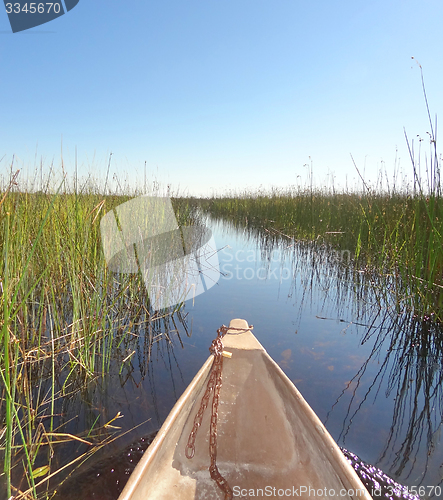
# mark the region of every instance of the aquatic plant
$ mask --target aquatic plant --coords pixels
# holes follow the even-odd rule
[[[426,158],[426,185],[420,174],[420,150],[415,157],[412,143],[410,147],[415,182],[413,189],[409,184],[385,183],[386,172],[380,172],[379,182],[373,188],[363,181],[363,189],[340,191],[306,187],[294,187],[283,190],[274,189],[215,196],[204,199],[188,199],[188,204],[197,206],[214,220],[222,220],[229,224],[260,234],[262,238],[268,238],[272,235],[299,242],[303,241],[328,246],[340,255],[344,252],[352,257],[352,267],[356,273],[363,272],[369,275],[384,277],[384,282],[380,284],[379,292],[393,294],[400,308],[405,307],[422,319],[431,317],[438,322],[443,322],[443,204],[440,180],[441,161],[436,154],[436,141],[431,132],[430,139],[431,154]],[[338,259],[337,264],[342,265],[347,263]]]
[[[20,184],[19,172],[11,169],[7,184],[0,189],[0,363],[0,455],[3,459],[3,472],[0,476],[0,484],[6,488],[7,495],[37,498],[39,492],[44,495],[57,471],[55,456],[62,442],[74,441],[96,450],[110,439],[108,421],[90,422],[90,429],[81,429],[75,436],[66,430],[66,421],[60,417],[64,403],[85,390],[91,380],[106,376],[114,359],[120,364],[120,372],[124,373],[132,355],[140,350],[140,342],[148,364],[153,345],[162,340],[170,344],[175,320],[180,321],[183,303],[160,311],[153,310],[140,273],[118,274],[109,271],[103,254],[100,231],[100,220],[105,213],[140,193],[129,191],[104,195],[90,179],[79,189],[77,180],[70,187],[65,179],[53,188],[48,177],[44,190],[36,191]],[[175,207],[181,224],[196,223],[195,213],[181,209],[179,201]],[[96,432],[98,428],[107,428],[107,433]]]

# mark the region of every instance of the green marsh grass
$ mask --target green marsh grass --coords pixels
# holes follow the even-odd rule
[[[316,189],[312,194],[312,206],[310,191],[290,190],[284,192],[248,193],[234,197],[219,197],[195,201],[206,212],[216,219],[231,221],[236,225],[245,228],[285,235],[297,241],[308,241],[330,245],[332,249],[350,253],[356,270],[382,275],[398,290],[397,301],[406,304],[420,316],[433,315],[439,321],[443,321],[443,201],[440,194],[423,195],[408,193],[376,193],[371,191],[360,193],[334,193]]]
[[[272,234],[318,245],[327,245],[339,255],[351,255],[354,272],[376,277],[380,294],[393,294],[398,309],[405,308],[420,318],[432,318],[439,323],[443,322],[443,203],[440,179],[441,161],[436,152],[436,144],[433,127],[430,136],[430,152],[425,158],[425,167],[420,164],[421,151],[414,153],[413,144],[408,143],[413,167],[414,180],[413,187],[406,182],[400,186],[394,181],[390,185],[382,180],[387,178],[387,172],[381,172],[376,187],[371,187],[363,180],[363,188],[342,191],[314,188],[310,184],[306,187],[291,187],[285,190],[272,189],[215,196],[204,199],[188,199],[188,204],[196,206],[216,220],[221,220],[250,231],[257,231],[264,236]]]
[[[153,343],[163,340],[170,342],[166,332],[173,327],[174,316],[180,316],[181,305],[162,311],[152,311],[140,274],[115,275],[107,269],[101,245],[100,220],[105,213],[141,193],[103,195],[93,185],[85,186],[81,192],[74,192],[61,183],[55,191],[35,192],[20,190],[17,173],[11,173],[8,184],[0,189],[0,325],[0,456],[3,460],[3,469],[0,473],[0,488],[5,486],[8,497],[33,498],[49,495],[49,477],[54,479],[58,471],[53,467],[54,455],[61,443],[71,440],[83,440],[96,450],[110,439],[107,434],[102,440],[94,422],[87,434],[76,436],[66,433],[57,416],[63,400],[83,391],[90,381],[109,372],[110,363],[120,360],[122,374],[143,333],[148,344],[147,363]],[[180,224],[195,222],[195,210],[173,201]],[[101,422],[103,429],[110,422]]]

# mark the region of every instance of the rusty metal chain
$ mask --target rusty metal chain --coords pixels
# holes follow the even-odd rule
[[[195,417],[193,427],[190,433],[187,445],[185,450],[185,454],[188,459],[192,459],[195,453],[195,442],[197,431],[201,425],[204,413],[208,405],[211,394],[213,391],[212,412],[210,422],[210,436],[209,441],[210,465],[209,470],[211,478],[216,482],[218,486],[224,493],[225,500],[231,500],[233,497],[233,492],[228,482],[220,473],[216,464],[217,450],[217,430],[218,408],[220,397],[220,391],[222,383],[223,355],[223,346],[222,339],[229,330],[235,330],[241,332],[245,332],[250,330],[254,327],[251,324],[247,329],[230,327],[223,325],[217,331],[217,337],[213,340],[209,350],[214,356],[214,358],[208,383],[198,411]]]

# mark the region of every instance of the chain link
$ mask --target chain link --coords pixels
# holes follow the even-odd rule
[[[210,476],[214,480],[225,495],[225,500],[231,500],[233,497],[233,492],[228,482],[220,473],[216,464],[217,450],[217,430],[218,408],[220,397],[220,391],[222,383],[223,355],[223,344],[222,339],[229,330],[234,330],[240,332],[245,332],[250,330],[254,327],[251,324],[247,329],[230,327],[223,325],[217,331],[217,337],[213,340],[209,350],[214,356],[214,358],[207,386],[198,411],[195,417],[193,427],[190,433],[187,445],[185,450],[185,454],[188,459],[193,459],[195,452],[195,442],[198,429],[201,425],[204,413],[209,403],[211,394],[213,391],[212,410],[210,422],[209,450],[211,463],[209,468]]]

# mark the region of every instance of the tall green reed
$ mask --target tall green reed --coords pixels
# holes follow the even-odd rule
[[[11,494],[11,484],[12,450],[14,442],[14,431],[18,430],[22,441],[24,453],[26,456],[31,486],[35,494],[32,468],[33,462],[30,456],[28,442],[26,442],[15,402],[17,379],[23,374],[19,371],[19,340],[14,333],[12,326],[17,315],[27,298],[32,292],[42,276],[38,277],[34,285],[30,287],[29,292],[25,294],[24,298],[20,298],[20,292],[33,256],[40,238],[46,221],[52,208],[51,203],[38,230],[34,243],[27,256],[22,256],[24,264],[20,276],[13,276],[14,257],[18,254],[17,248],[14,249],[10,230],[14,223],[16,215],[15,210],[11,221],[11,213],[6,211],[4,221],[4,239],[2,243],[3,257],[3,281],[2,285],[3,319],[2,335],[3,347],[3,356],[0,356],[0,366],[5,367],[0,372],[1,377],[4,384],[6,413],[5,418],[6,425],[4,470],[6,475],[6,482],[8,498]],[[17,283],[13,283],[14,277]],[[13,181],[11,181],[8,192]]]
[[[50,192],[48,179],[46,190],[37,192],[22,190],[16,185],[17,173],[12,175],[0,198],[0,267],[1,293],[0,313],[1,331],[0,374],[2,383],[0,406],[0,449],[3,460],[3,479],[8,495],[19,494],[25,484],[28,492],[34,499],[42,489],[36,485],[55,473],[52,469],[53,456],[63,433],[56,416],[62,400],[82,390],[93,377],[106,375],[113,359],[122,359],[115,354],[122,346],[129,349],[133,329],[138,325],[159,322],[181,308],[179,304],[174,310],[154,311],[149,307],[149,300],[140,274],[116,275],[108,270],[101,246],[100,220],[105,213],[140,193],[134,192],[103,195],[98,188],[90,184],[72,191],[65,180],[55,194]],[[176,206],[181,223],[191,223],[192,214]],[[162,335],[157,335],[151,342],[159,341]]]
[[[353,257],[352,265],[355,271],[385,277],[379,289],[380,293],[389,292],[400,307],[406,307],[420,317],[432,316],[436,321],[443,322],[443,209],[440,182],[440,161],[435,153],[436,141],[432,134],[430,141],[432,150],[427,165],[427,173],[433,173],[425,187],[419,177],[419,160],[413,156],[415,191],[406,183],[400,187],[394,183],[386,185],[381,182],[375,187],[369,186],[363,179],[364,189],[346,190],[292,187],[285,190],[272,189],[268,191],[248,192],[225,196],[221,195],[199,200],[188,199],[188,203],[195,205],[215,219],[220,219],[251,230],[258,230],[265,234],[270,231],[287,235],[295,240],[316,242],[341,251],[348,251]],[[386,172],[380,172],[380,178],[387,177]]]

